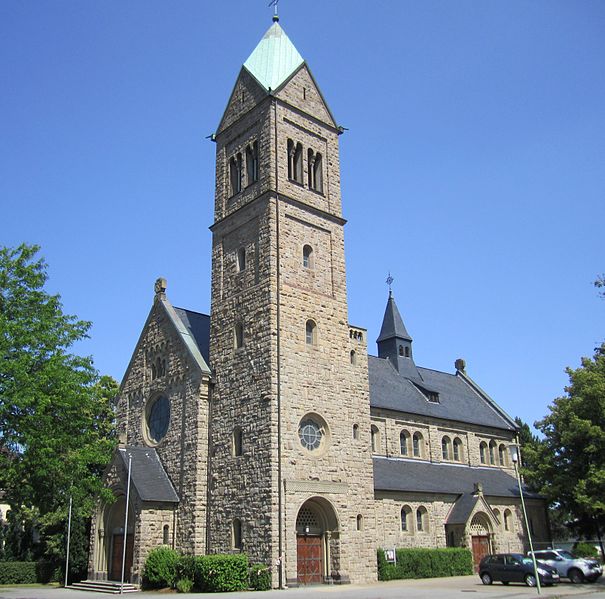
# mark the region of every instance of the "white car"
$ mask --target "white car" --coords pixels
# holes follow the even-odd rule
[[[592,559],[576,558],[568,551],[560,549],[548,549],[534,552],[536,559],[558,570],[560,576],[568,578],[572,583],[595,582],[602,574],[602,566],[596,561]],[[530,551],[527,555],[531,555]]]

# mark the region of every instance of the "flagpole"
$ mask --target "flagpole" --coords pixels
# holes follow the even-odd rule
[[[67,540],[66,555],[65,576],[65,580],[64,587],[68,586],[69,561],[70,545],[71,524],[72,512],[72,496],[70,495],[69,505],[68,522]]]
[[[120,594],[122,594],[123,590],[125,571],[126,552],[127,546],[128,515],[129,507],[130,482],[131,480],[131,467],[132,457],[133,456],[129,455],[128,466],[128,479],[126,496],[125,519],[124,524],[123,547],[122,565],[121,576]]]

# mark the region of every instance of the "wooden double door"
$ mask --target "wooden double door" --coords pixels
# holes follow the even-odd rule
[[[124,540],[124,534],[114,534],[112,538],[112,543],[111,566],[108,579],[116,581],[121,581]],[[133,534],[128,534],[126,542],[126,555],[124,571],[124,582],[130,582],[130,573],[132,568],[134,540]]]
[[[302,585],[315,584],[321,584],[324,580],[324,563],[323,540],[321,535],[297,535],[297,575],[298,583]]]

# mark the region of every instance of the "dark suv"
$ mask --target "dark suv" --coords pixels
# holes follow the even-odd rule
[[[524,583],[528,586],[532,587],[536,586],[536,580],[533,562],[531,558],[516,553],[514,554],[499,554],[489,555],[481,560],[479,568],[479,575],[484,585],[490,585],[494,581],[499,581],[506,585],[512,582],[517,582]],[[541,584],[546,586],[558,583],[560,578],[556,569],[537,561],[537,570]]]

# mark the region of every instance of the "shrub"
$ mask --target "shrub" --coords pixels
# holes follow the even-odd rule
[[[176,588],[177,592],[182,593],[190,593],[193,587],[193,580],[189,578],[179,578],[176,583]]]
[[[175,570],[176,574],[175,579],[178,584],[178,580],[188,579],[193,582],[195,575],[196,564],[196,560],[195,556],[191,555],[181,555],[178,560],[176,564]]]
[[[438,548],[434,549],[396,549],[396,564],[388,563],[384,556],[384,551],[379,549],[377,553],[378,561],[378,580],[411,579],[468,575],[473,573],[472,555],[468,549],[458,548]]]
[[[152,550],[147,557],[143,571],[143,583],[145,587],[152,588],[172,587],[175,583],[176,577],[176,567],[180,557],[178,552],[166,546],[161,546]]]
[[[4,584],[8,585],[15,584],[33,584],[38,582],[37,571],[37,562],[0,562],[0,584]]]
[[[237,591],[246,590],[248,587],[248,557],[244,554],[217,554],[201,556],[195,558],[195,575],[194,582],[196,588],[203,592],[216,592]]]
[[[249,587],[253,590],[258,591],[271,590],[271,570],[266,564],[252,564],[249,571]]]
[[[599,553],[597,549],[593,544],[586,542],[579,541],[574,545],[573,549],[573,553],[576,557],[591,558],[598,558]]]

